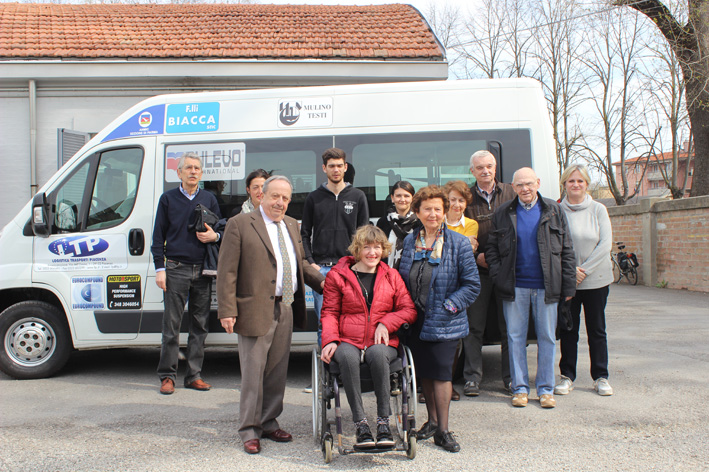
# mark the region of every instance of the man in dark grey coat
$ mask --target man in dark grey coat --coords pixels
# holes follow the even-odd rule
[[[553,408],[555,404],[554,396],[555,336],[557,320],[557,305],[560,300],[571,299],[575,293],[575,256],[565,216],[557,202],[543,198],[538,192],[540,181],[531,168],[523,168],[514,173],[513,184],[517,197],[499,208],[493,216],[493,230],[488,241],[486,256],[490,269],[490,273],[503,300],[503,309],[507,327],[512,380],[513,406],[526,407],[530,390],[527,365],[526,345],[530,309],[534,320],[537,337],[538,353],[536,388],[542,408]]]

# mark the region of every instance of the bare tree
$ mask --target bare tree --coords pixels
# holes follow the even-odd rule
[[[581,10],[576,0],[542,0],[537,4],[535,22],[539,25],[534,32],[534,47],[537,66],[534,76],[542,83],[549,110],[556,147],[556,159],[561,173],[576,156],[581,143],[582,134],[579,121],[575,115],[577,107],[584,99],[583,92],[586,81],[582,62],[578,59],[582,57],[582,39],[578,32],[583,30],[576,16]]]
[[[594,165],[601,171],[617,204],[621,206],[638,193],[642,179],[632,183],[628,179],[626,161],[639,153],[639,143],[646,144],[638,118],[645,111],[639,107],[644,103],[638,71],[642,46],[640,39],[642,27],[638,14],[627,14],[620,10],[602,10],[590,20],[588,41],[594,38],[591,49],[583,60],[591,75],[587,84],[596,111],[597,127],[601,131],[586,137],[584,147]],[[613,163],[619,161],[620,180],[616,176]]]
[[[531,16],[531,8],[529,0],[503,0],[503,9],[506,13],[503,16],[503,22],[506,33],[505,41],[506,45],[506,49],[510,57],[505,71],[507,76],[519,78],[524,77],[528,75],[527,66],[533,42],[533,28],[524,21]]]
[[[652,20],[669,44],[680,63],[686,87],[686,95],[687,109],[691,125],[695,148],[695,170],[691,192],[692,196],[709,195],[709,53],[709,0],[692,0],[674,5],[681,8],[673,11],[663,2],[656,0],[611,0],[614,5],[626,5],[640,12]]]
[[[446,51],[450,72],[457,76],[457,72],[460,67],[464,67],[465,58],[458,47],[460,39],[462,24],[462,19],[460,7],[449,3],[445,3],[430,1],[425,9],[425,16],[432,30]]]
[[[674,200],[685,196],[693,148],[685,100],[685,87],[681,67],[677,58],[668,44],[665,42],[658,45],[651,44],[648,48],[652,55],[646,62],[648,66],[644,74],[651,100],[652,113],[646,113],[648,131],[654,129],[658,135],[657,146],[649,146],[650,152],[649,162],[657,166],[659,174]],[[686,161],[684,172],[680,172],[683,156]]]
[[[504,12],[501,8],[504,2],[500,0],[482,0],[477,9],[470,14],[464,26],[468,40],[460,43],[460,48],[467,61],[473,65],[472,70],[482,74],[486,78],[492,78],[499,77],[505,44],[504,39],[505,34],[503,18]],[[475,72],[469,74],[474,77]]]

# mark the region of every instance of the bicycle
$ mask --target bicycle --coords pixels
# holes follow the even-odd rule
[[[618,285],[624,276],[630,284],[637,285],[638,278],[637,271],[638,264],[637,256],[633,253],[623,251],[626,247],[623,242],[616,242],[619,251],[616,253],[611,253],[611,259],[613,263],[613,269],[615,281]]]

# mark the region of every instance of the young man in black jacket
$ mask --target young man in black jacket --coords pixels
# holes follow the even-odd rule
[[[345,181],[344,177],[348,167],[345,152],[337,148],[329,148],[322,155],[323,164],[322,168],[327,177],[327,182],[309,194],[304,205],[301,232],[306,257],[313,267],[326,275],[339,259],[349,254],[347,249],[357,228],[369,223],[369,211],[365,194]],[[322,295],[314,293],[314,306],[319,321],[322,304]],[[320,344],[320,328],[318,334],[318,344]]]

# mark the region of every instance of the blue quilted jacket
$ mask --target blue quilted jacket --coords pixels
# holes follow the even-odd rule
[[[466,308],[474,302],[480,292],[480,282],[474,255],[470,242],[467,237],[445,228],[443,251],[440,264],[434,267],[420,339],[426,341],[443,341],[460,339],[468,335],[469,329]],[[409,290],[411,290],[409,279],[415,248],[415,241],[419,234],[419,228],[405,238],[399,271]],[[457,310],[455,315],[444,308],[445,300],[450,300]]]

